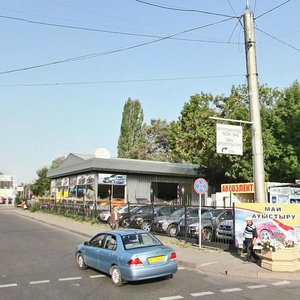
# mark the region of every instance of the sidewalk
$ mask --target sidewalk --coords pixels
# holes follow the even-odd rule
[[[291,273],[281,272],[273,272],[262,268],[256,264],[252,263],[245,264],[239,255],[212,248],[205,247],[201,248],[185,243],[173,238],[159,236],[158,238],[165,244],[171,247],[176,251],[178,260],[180,266],[199,270],[199,272],[214,275],[220,274],[235,277],[258,279],[291,280],[299,280],[300,276],[300,271]],[[32,213],[27,210],[24,211],[19,208],[8,208],[13,213],[40,222],[81,235],[87,239],[91,237],[102,230],[107,230],[108,226],[104,224],[96,224],[92,225],[87,223],[79,222],[73,220],[66,217],[38,212]]]

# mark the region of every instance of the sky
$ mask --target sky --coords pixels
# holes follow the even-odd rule
[[[177,120],[184,106],[192,96],[201,92],[228,96],[232,87],[246,83],[246,64],[244,46],[243,20],[238,18],[245,13],[246,0],[148,0],[143,1],[129,0],[2,0],[0,4],[1,52],[0,77],[0,110],[1,114],[0,131],[0,172],[15,176],[17,184],[34,182],[37,170],[50,166],[54,159],[71,153],[94,154],[97,148],[107,148],[112,157],[116,157],[123,107],[128,98],[140,100],[144,115],[144,120],[148,125],[152,119]],[[274,88],[284,89],[300,78],[300,35],[300,0],[249,0],[250,8],[254,15],[259,83]]]

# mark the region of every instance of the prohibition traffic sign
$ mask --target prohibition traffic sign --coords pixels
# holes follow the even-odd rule
[[[194,185],[194,189],[196,193],[200,195],[205,194],[208,190],[208,184],[206,180],[202,178],[199,178],[195,180]]]

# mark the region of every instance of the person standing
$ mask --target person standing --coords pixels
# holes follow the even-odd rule
[[[244,232],[245,240],[245,244],[247,252],[245,262],[251,262],[251,258],[253,258],[257,263],[259,260],[259,259],[258,255],[256,255],[253,248],[256,243],[257,236],[257,232],[256,227],[253,223],[253,219],[250,217],[248,217],[244,220],[246,220],[246,226]]]
[[[113,207],[113,209],[111,213],[110,222],[111,229],[119,229],[119,219],[120,215],[119,214],[118,209],[115,205],[115,207]]]

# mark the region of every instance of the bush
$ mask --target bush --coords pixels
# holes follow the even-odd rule
[[[33,213],[39,210],[40,210],[40,208],[38,204],[36,203],[30,206],[30,211]]]

